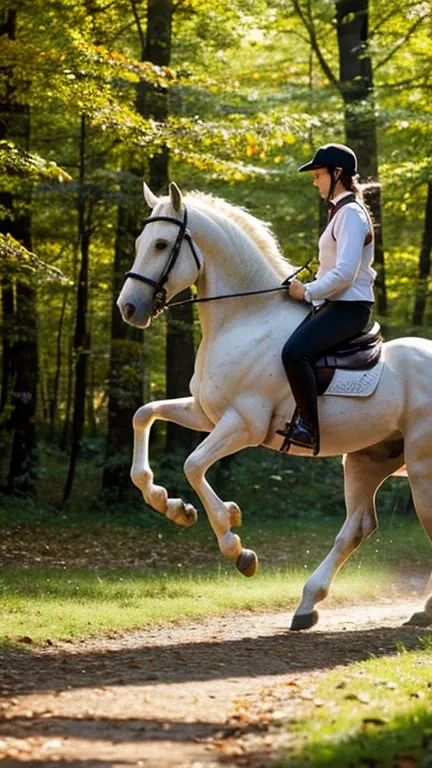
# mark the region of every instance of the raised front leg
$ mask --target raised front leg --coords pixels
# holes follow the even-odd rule
[[[199,431],[211,431],[214,427],[193,397],[188,397],[162,401],[158,401],[144,405],[136,413],[133,420],[134,434],[134,449],[131,476],[133,482],[140,489],[147,504],[179,525],[187,527],[196,522],[197,512],[191,504],[187,504],[180,499],[170,499],[165,488],[154,484],[154,476],[149,463],[149,438],[151,427],[155,420],[171,421],[188,428]]]
[[[258,562],[255,551],[243,549],[239,536],[231,532],[232,520],[239,508],[231,502],[224,502],[217,495],[206,479],[205,474],[209,467],[223,457],[234,453],[246,447],[261,444],[267,433],[270,415],[266,410],[250,409],[252,424],[242,416],[240,411],[233,407],[229,407],[211,433],[186,460],[185,473],[192,486],[200,497],[208,516],[210,524],[216,535],[221,553],[234,562],[244,576],[254,576]]]
[[[359,452],[347,455],[344,462],[345,482],[345,495],[347,514],[346,520],[335,540],[331,551],[307,581],[303,589],[302,600],[292,619],[291,630],[301,630],[310,628],[318,622],[318,613],[315,609],[315,605],[327,596],[332,582],[339,570],[349,557],[358,547],[377,527],[374,498],[377,490],[384,480],[403,464],[403,457],[388,459],[381,453],[386,450],[377,446],[364,452]]]

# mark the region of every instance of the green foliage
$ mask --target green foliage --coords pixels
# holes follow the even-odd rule
[[[0,178],[4,183],[8,176],[25,176],[27,179],[32,178],[37,181],[45,179],[59,182],[72,180],[70,176],[65,170],[58,167],[54,161],[48,162],[37,155],[27,152],[7,141],[0,141]]]
[[[0,232],[0,257],[2,261],[2,276],[6,279],[19,276],[24,281],[32,279],[36,276],[38,280],[47,281],[55,281],[66,285],[70,282],[58,268],[44,262],[33,253],[29,251],[9,234],[5,236]]]
[[[0,144],[0,174],[4,190],[15,194],[14,216],[31,211],[33,256],[15,238],[0,236],[3,276],[38,274],[38,319],[40,359],[39,429],[49,441],[60,440],[69,416],[71,356],[79,259],[77,202],[85,201],[88,229],[91,234],[88,320],[90,341],[86,439],[102,440],[107,428],[107,377],[110,346],[113,253],[116,245],[118,205],[136,205],[137,220],[148,211],[141,199],[141,178],[123,168],[146,168],[164,145],[170,150],[171,175],[185,190],[196,188],[225,197],[271,223],[288,259],[297,264],[315,255],[319,221],[316,193],[308,178],[299,178],[296,169],[322,141],[345,139],[342,95],[319,65],[304,20],[314,28],[321,53],[332,73],[338,73],[334,2],[275,2],[271,0],[188,0],[174,5],[172,66],[162,69],[142,60],[142,36],[145,32],[145,3],[138,4],[139,20],[126,0],[108,5],[104,2],[23,0],[17,7],[16,39],[2,38],[0,57],[2,95],[7,92],[6,78],[16,106],[30,110],[31,144],[29,152],[22,135],[12,136]],[[387,338],[404,334],[430,335],[431,308],[429,299],[423,328],[412,328],[411,319],[423,229],[427,182],[431,179],[430,86],[432,53],[425,3],[370,0],[370,54],[373,62],[384,219],[383,223],[390,315],[385,321]],[[339,460],[316,463],[279,458],[276,454],[253,452],[234,462],[244,506],[271,515],[286,514],[277,490],[281,484],[289,489],[292,514],[323,513],[343,506]],[[121,367],[116,385],[126,404],[131,381],[143,374],[143,400],[165,396],[165,321],[162,316],[146,334],[141,357]],[[141,116],[136,106],[137,87],[169,91],[170,115],[165,122]],[[408,488],[397,481],[386,484],[378,499],[382,509],[400,511],[409,505]],[[189,496],[181,470],[182,457],[167,458],[163,469],[170,483]],[[88,478],[87,497],[97,498],[104,457],[102,449]],[[46,491],[49,477],[61,484],[65,467],[53,469],[53,456],[41,468]],[[83,180],[79,177],[81,116],[86,116]],[[233,472],[219,474],[232,496],[237,495]],[[154,453],[163,453],[164,427],[155,429]],[[56,408],[52,429],[47,427],[54,399]],[[1,200],[2,217],[12,215]],[[249,489],[252,474],[259,488]],[[109,461],[124,462],[123,453]],[[10,114],[12,128],[18,114]]]

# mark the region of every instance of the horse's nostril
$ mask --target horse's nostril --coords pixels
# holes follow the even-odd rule
[[[136,309],[134,305],[130,303],[126,303],[123,308],[123,314],[126,320],[130,320],[134,313]]]

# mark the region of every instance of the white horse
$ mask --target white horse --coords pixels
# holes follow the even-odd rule
[[[246,576],[252,576],[258,564],[255,552],[243,548],[239,537],[230,528],[241,523],[241,512],[235,503],[221,500],[205,478],[206,472],[217,460],[250,446],[263,446],[279,451],[283,439],[277,434],[294,412],[294,402],[280,358],[284,342],[309,312],[308,306],[281,292],[198,304],[202,335],[188,397],[147,403],[136,412],[133,423],[135,438],[132,478],[148,505],[180,525],[189,526],[198,516],[193,506],[169,497],[165,488],[155,485],[148,458],[149,429],[156,419],[171,421],[194,430],[210,432],[184,463],[186,477],[202,501],[222,553]],[[384,368],[376,391],[369,397],[319,397],[320,457],[344,455],[346,518],[330,552],[304,585],[302,599],[293,619],[292,629],[308,629],[319,619],[314,605],[327,596],[332,580],[346,559],[377,526],[374,497],[383,481],[406,465],[417,514],[432,540],[432,341],[408,337],[383,344]],[[156,307],[195,283],[200,298],[233,293],[275,288],[292,270],[266,226],[245,211],[219,199],[199,193],[191,193],[184,198],[176,185],[171,183],[168,197],[158,198],[144,185],[144,193],[152,214],[137,240],[135,260],[117,301],[124,320],[137,327],[148,328]],[[421,611],[410,620],[432,625],[432,596]],[[309,455],[309,451],[293,446],[292,454]],[[185,210],[189,229],[185,229]]]

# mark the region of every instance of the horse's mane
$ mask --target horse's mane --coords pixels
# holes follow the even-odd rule
[[[230,228],[232,237],[238,241],[245,235],[256,247],[279,277],[286,277],[293,268],[289,261],[285,259],[268,223],[260,221],[241,207],[232,204],[221,198],[194,190],[186,195],[186,201],[190,200],[197,208],[214,219],[219,213],[226,217],[223,221],[225,228]]]

